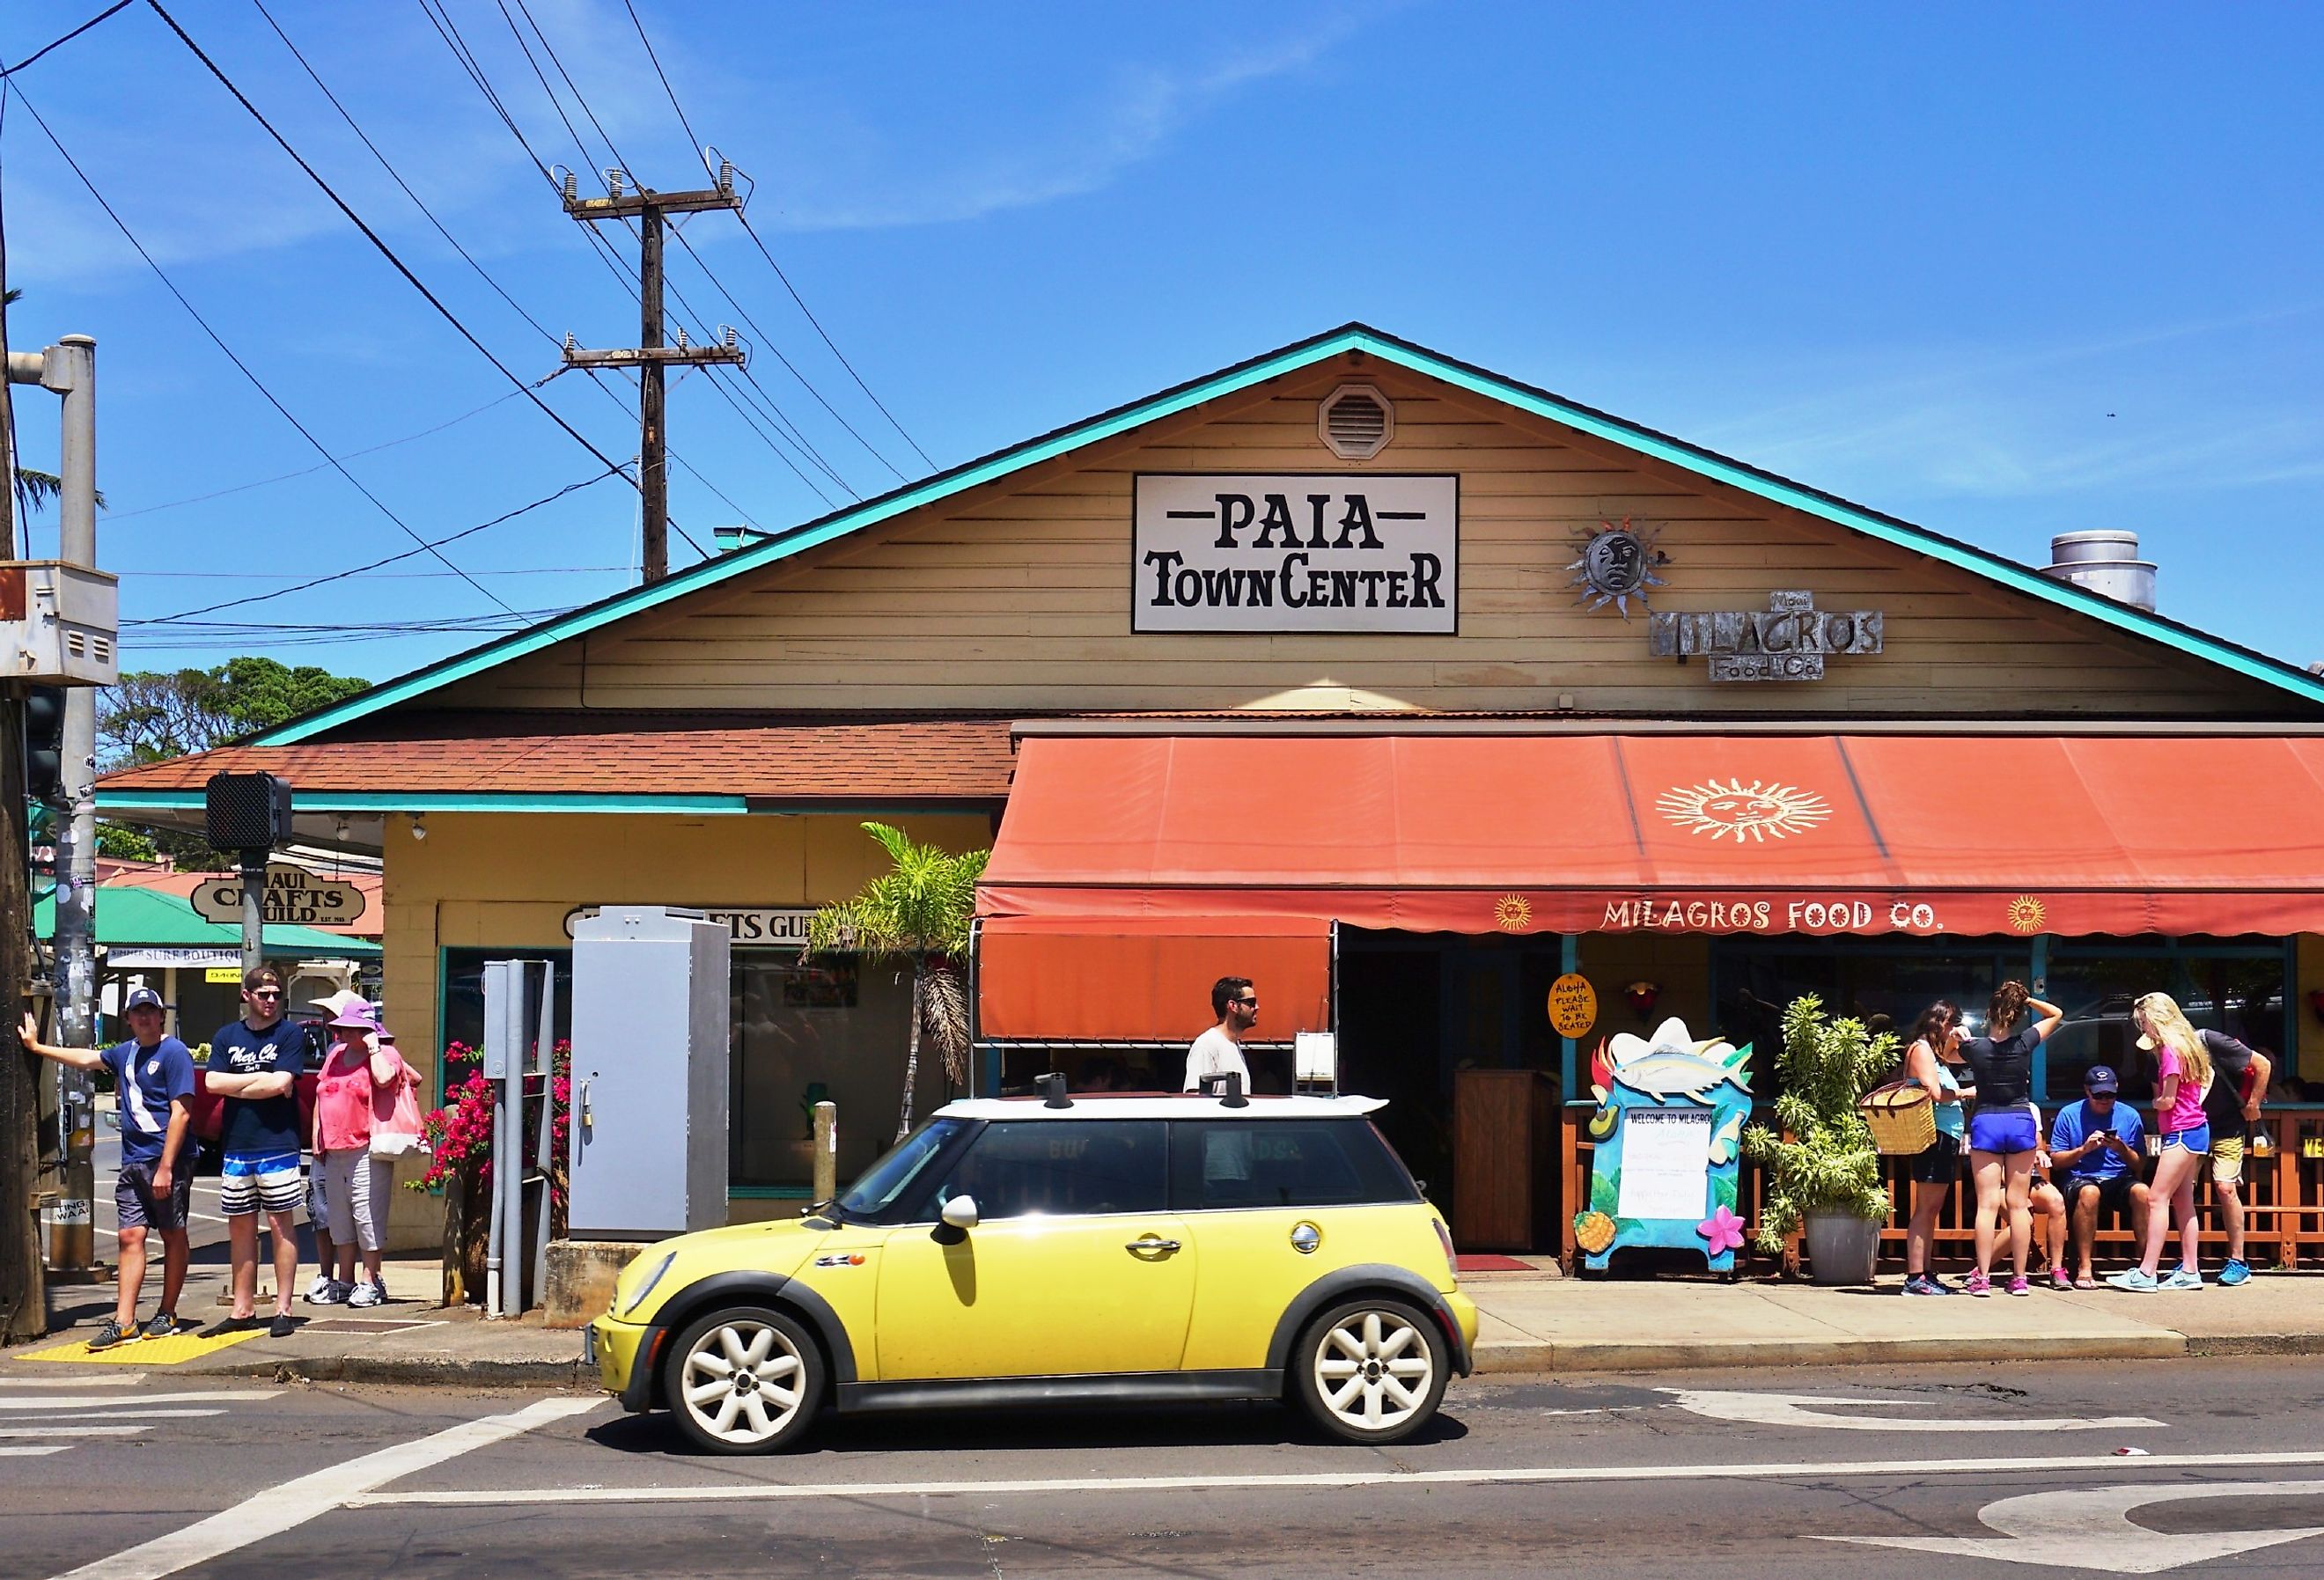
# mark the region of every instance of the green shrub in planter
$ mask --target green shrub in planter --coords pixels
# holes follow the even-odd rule
[[[1756,1237],[1762,1252],[1778,1253],[1787,1237],[1810,1213],[1843,1212],[1871,1220],[1886,1216],[1891,1205],[1868,1128],[1856,1104],[1895,1066],[1897,1039],[1891,1032],[1873,1036],[1855,1019],[1826,1020],[1818,997],[1803,994],[1784,1010],[1778,1064],[1784,1091],[1774,1105],[1777,1121],[1789,1141],[1757,1123],[1745,1129],[1744,1152],[1769,1172]]]

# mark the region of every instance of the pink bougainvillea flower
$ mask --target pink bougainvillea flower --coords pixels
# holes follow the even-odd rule
[[[1723,1204],[1716,1208],[1711,1216],[1697,1225],[1696,1233],[1708,1241],[1708,1254],[1714,1256],[1742,1247],[1745,1237],[1746,1223]]]

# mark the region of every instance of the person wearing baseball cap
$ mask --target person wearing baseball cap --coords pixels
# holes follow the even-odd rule
[[[190,1259],[189,1234],[193,1150],[188,1141],[196,1076],[190,1052],[178,1038],[164,1035],[167,1007],[155,991],[141,986],[129,990],[123,1006],[133,1037],[106,1051],[54,1047],[40,1042],[36,1018],[27,1011],[19,1035],[26,1050],[69,1067],[89,1071],[107,1069],[115,1076],[123,1158],[116,1185],[118,1262],[115,1311],[87,1343],[92,1352],[130,1342],[173,1335],[181,1329],[176,1310]],[[136,1315],[148,1259],[148,1231],[161,1234],[164,1263],[160,1309],[141,1329]]]
[[[2084,1073],[2084,1098],[2066,1104],[2052,1122],[2049,1154],[2070,1214],[2070,1236],[2078,1269],[2073,1286],[2083,1290],[2097,1289],[2092,1264],[2095,1234],[2100,1214],[2109,1212],[2131,1225],[2135,1241],[2143,1246],[2148,1209],[2148,1187],[2136,1178],[2143,1158],[2144,1125],[2135,1107],[2117,1101],[2119,1077],[2110,1067],[2094,1064]]]

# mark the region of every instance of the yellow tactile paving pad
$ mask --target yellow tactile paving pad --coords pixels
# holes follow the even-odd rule
[[[125,1342],[92,1354],[85,1341],[77,1341],[21,1354],[18,1360],[148,1365],[169,1365],[194,1360],[260,1335],[265,1329],[253,1328],[211,1336],[191,1334]]]

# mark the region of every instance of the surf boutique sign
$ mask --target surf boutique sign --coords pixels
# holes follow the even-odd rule
[[[1134,481],[1132,632],[1453,633],[1457,625],[1458,478],[1452,475],[1140,475]]]

